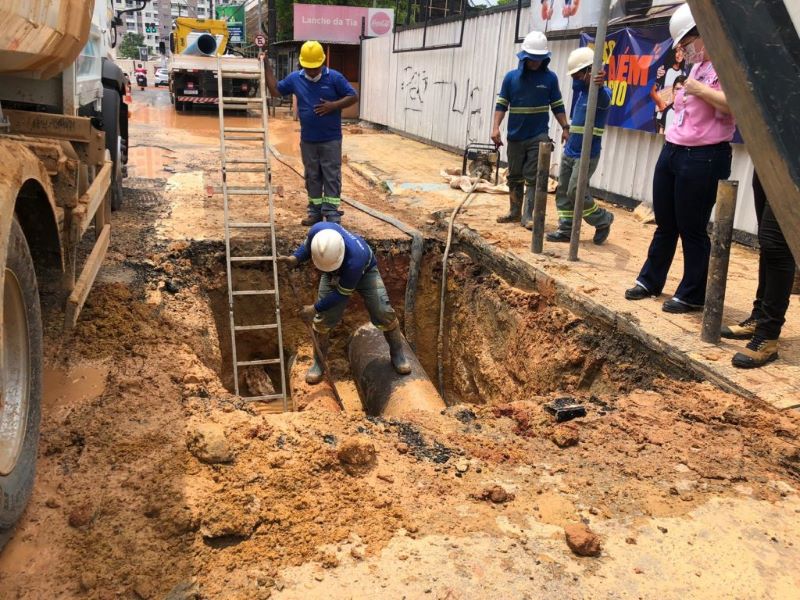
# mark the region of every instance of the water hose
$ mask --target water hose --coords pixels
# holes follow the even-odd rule
[[[449,219],[446,243],[442,263],[442,277],[440,293],[440,303],[439,318],[437,338],[437,380],[440,394],[446,402],[444,384],[443,359],[443,344],[444,316],[446,295],[447,275],[447,263],[451,246],[454,224],[456,217],[461,210],[472,196],[477,188],[478,182],[477,180],[468,191],[465,196],[459,204],[453,211]]]

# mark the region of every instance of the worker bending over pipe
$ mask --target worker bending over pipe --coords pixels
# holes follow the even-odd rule
[[[330,331],[341,321],[350,296],[356,291],[363,297],[373,325],[382,331],[389,345],[392,366],[399,375],[411,373],[411,365],[403,350],[404,337],[400,330],[397,316],[391,305],[372,250],[363,238],[348,231],[337,223],[321,222],[311,227],[304,243],[290,256],[279,256],[277,260],[292,269],[310,260],[321,273],[317,302],[313,305],[305,305],[300,312],[301,319],[312,324],[317,337],[320,356],[315,350],[315,361],[306,374],[306,383],[315,384],[321,382],[328,348]]]

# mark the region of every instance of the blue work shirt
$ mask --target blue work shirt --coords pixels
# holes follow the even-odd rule
[[[531,139],[549,131],[549,114],[551,110],[556,115],[566,113],[556,74],[548,69],[549,59],[545,59],[539,69],[533,71],[525,67],[525,60],[521,60],[517,69],[509,72],[504,77],[496,103],[496,111],[509,111],[507,130],[508,141],[519,141]]]
[[[305,241],[293,254],[298,260],[299,265],[311,259],[311,243],[316,234],[327,229],[333,229],[343,236],[345,247],[344,258],[341,267],[330,274],[338,277],[338,283],[335,289],[323,298],[316,302],[314,306],[316,312],[321,313],[349,299],[364,274],[378,264],[373,252],[364,239],[348,231],[338,224],[329,222],[320,222],[311,227]]]
[[[294,94],[297,98],[299,118],[301,125],[301,140],[308,142],[326,142],[341,139],[341,111],[335,111],[322,116],[317,115],[314,111],[315,106],[319,105],[322,100],[336,101],[348,96],[356,96],[356,91],[341,73],[335,70],[323,67],[321,78],[316,82],[311,81],[306,78],[303,69],[291,73],[276,85],[281,95]]]
[[[565,155],[572,158],[580,158],[588,100],[589,86],[582,81],[573,81],[573,93],[574,99],[571,118],[570,135],[564,149]],[[611,95],[609,88],[604,86],[598,91],[597,107],[590,157],[594,158],[600,155],[601,149],[601,140],[608,117]]]

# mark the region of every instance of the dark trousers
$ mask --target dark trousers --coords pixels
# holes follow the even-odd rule
[[[318,220],[325,216],[327,221],[340,222],[341,213],[340,208],[342,149],[342,139],[325,142],[307,142],[301,141],[301,155],[304,166],[306,187],[308,196],[308,204],[307,211],[309,216]]]
[[[718,181],[730,175],[731,149],[729,144],[724,143],[708,146],[690,147],[680,146],[667,142],[658,159],[653,180],[653,206],[657,227],[648,251],[647,259],[636,281],[654,295],[659,295],[663,289],[680,238],[682,244],[684,263],[683,277],[674,294],[675,298],[687,304],[696,305],[704,304],[710,252],[710,240],[706,230],[716,198]]]
[[[778,339],[784,322],[794,281],[795,263],[793,256],[768,201],[757,175],[753,176],[753,187],[758,229],[758,236],[760,248],[759,257],[759,275],[758,286],[751,316],[757,320],[756,335],[769,340]]]

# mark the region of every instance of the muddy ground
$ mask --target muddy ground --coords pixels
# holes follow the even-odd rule
[[[792,598],[798,592],[800,477],[799,422],[793,413],[782,413],[692,379],[615,332],[601,330],[553,304],[547,293],[517,288],[458,251],[450,262],[444,390],[450,407],[441,414],[412,414],[400,421],[364,416],[345,359],[348,333],[367,319],[362,305],[356,302],[334,335],[332,368],[348,410],[344,413],[310,410],[276,415],[238,400],[232,393],[219,199],[208,194],[215,183],[216,117],[189,114],[175,120],[162,92],[139,93],[132,127],[140,155],[133,155],[126,208],[115,215],[113,245],[75,333],[65,337],[60,327],[59,293],[47,290],[47,372],[36,490],[28,511],[9,547],[0,556],[0,596],[4,598]],[[421,364],[435,380],[441,232],[430,230],[415,315],[402,315],[409,240],[393,228],[348,208],[344,222],[376,246],[392,301],[405,320],[414,319]],[[307,270],[292,275],[298,295],[282,280],[285,353],[301,365],[309,364],[310,345],[293,310],[312,299],[315,276]],[[298,223],[305,205],[298,176],[281,164],[275,165],[279,249],[287,250],[304,235]],[[387,211],[392,203],[380,192],[345,168],[345,193]],[[542,408],[562,395],[577,398],[587,409],[586,417],[559,424]],[[584,540],[584,550],[600,542],[599,556],[579,557],[568,547],[563,528],[584,523],[599,537]],[[271,130],[274,143],[291,156],[297,123],[280,119]],[[269,337],[255,338],[246,347],[254,357],[276,341]],[[265,274],[243,269],[236,276],[256,283]],[[255,319],[261,308],[253,304],[245,312]]]

